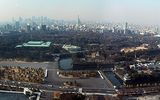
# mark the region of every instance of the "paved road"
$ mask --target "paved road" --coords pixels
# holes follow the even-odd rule
[[[59,88],[59,86],[46,84],[41,84],[31,83],[23,82],[9,81],[2,81],[1,79],[0,84],[2,86],[7,86],[16,87],[27,88],[31,88],[47,91],[57,91],[68,92],[72,92],[76,93],[79,92],[79,88]],[[105,94],[109,93],[112,94],[110,93],[114,94],[115,92],[114,90],[106,89],[102,89],[96,88],[98,89],[94,88],[95,89],[89,88],[84,88],[83,91],[85,93],[107,93]]]

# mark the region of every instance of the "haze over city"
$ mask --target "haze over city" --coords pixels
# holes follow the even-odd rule
[[[0,0],[0,100],[159,100],[160,98],[160,19],[160,0]]]
[[[78,14],[81,18],[81,20],[103,21],[116,22],[126,22],[140,24],[152,24],[156,25],[160,23],[160,14],[157,13],[160,12],[160,1],[158,0],[33,0],[0,0],[0,15],[1,13],[0,20],[2,22],[7,21],[12,19],[13,17],[18,18],[19,16],[23,17],[40,16],[45,16],[56,19],[71,20],[77,19]]]

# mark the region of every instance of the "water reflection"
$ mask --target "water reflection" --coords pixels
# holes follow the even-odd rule
[[[113,85],[118,87],[122,85],[122,83],[117,79],[115,74],[112,72],[105,72],[105,74],[109,80],[110,80]]]
[[[73,67],[72,63],[73,65],[73,60],[70,58],[64,58],[66,59],[62,59],[59,61],[59,65],[60,69],[67,70],[74,68]]]

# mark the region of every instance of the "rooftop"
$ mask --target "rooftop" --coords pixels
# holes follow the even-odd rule
[[[27,47],[50,47],[51,42],[37,41],[30,41],[26,43],[24,43],[21,45],[17,45],[16,48]]]
[[[80,51],[82,49],[78,46],[70,45],[63,45],[63,47],[62,48],[70,52],[70,53],[74,53]]]
[[[40,45],[44,43],[43,41],[31,41],[27,42],[27,44],[31,44],[31,45],[35,44],[36,45]]]

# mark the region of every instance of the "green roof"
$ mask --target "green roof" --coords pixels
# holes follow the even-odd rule
[[[18,48],[22,47],[22,45],[17,45],[16,48]]]
[[[42,41],[31,41],[27,42],[27,44],[32,44],[30,45],[36,44],[34,45],[39,45],[45,43]]]
[[[30,41],[26,43],[24,43],[21,45],[17,45],[16,48],[25,47],[50,47],[51,43],[51,42],[37,41]]]

